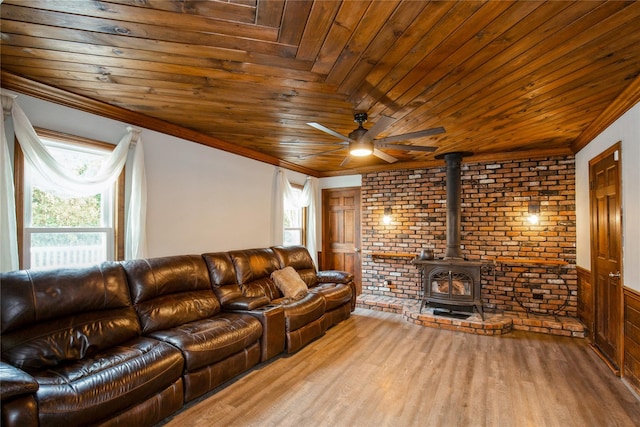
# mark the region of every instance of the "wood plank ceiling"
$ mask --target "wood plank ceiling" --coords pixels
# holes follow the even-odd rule
[[[106,1],[6,0],[0,5],[2,86],[39,97],[314,175],[321,176],[441,164],[434,156],[453,151],[473,152],[472,160],[494,160],[572,154],[640,99],[640,1],[364,1],[234,0],[224,1],[110,0]],[[384,150],[399,160],[391,164],[372,155],[341,165],[348,151],[340,140],[306,124],[315,121],[346,135],[355,128],[354,112],[368,112],[368,129],[385,115],[395,119],[378,136],[392,136],[440,126],[447,132],[398,143],[437,147],[435,152]]]

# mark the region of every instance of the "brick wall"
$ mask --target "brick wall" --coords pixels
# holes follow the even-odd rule
[[[565,260],[570,264],[566,267],[510,263],[497,265],[495,279],[492,274],[484,274],[482,282],[483,304],[487,309],[525,311],[576,316],[577,304],[577,277],[575,267],[575,166],[573,157],[556,157],[538,160],[480,163],[463,163],[461,169],[462,198],[461,207],[461,241],[463,257],[469,260],[480,260],[492,264],[493,258]],[[363,251],[362,280],[363,293],[416,299],[420,298],[421,288],[418,270],[405,258],[372,258],[367,252],[416,253],[426,247],[433,247],[436,257],[443,257],[446,249],[446,169],[443,161],[442,167],[369,173],[362,176],[362,247]],[[535,226],[528,222],[527,206],[530,200],[540,201],[540,222]],[[385,207],[392,207],[393,219],[391,224],[383,226],[382,215]]]

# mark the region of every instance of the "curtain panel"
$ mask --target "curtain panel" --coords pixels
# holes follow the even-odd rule
[[[285,205],[294,207],[295,209],[307,207],[306,242],[306,246],[317,268],[319,268],[317,257],[317,238],[318,178],[307,177],[302,193],[299,197],[294,191],[286,176],[285,172],[281,168],[277,168],[276,173],[274,215],[274,232],[275,244],[283,244],[283,232],[284,210]]]
[[[14,131],[27,162],[33,167],[58,191],[75,196],[87,196],[101,192],[115,183],[127,161],[130,148],[134,148],[130,167],[131,175],[131,189],[125,229],[125,259],[145,258],[146,253],[146,177],[144,169],[144,154],[141,140],[139,136],[140,130],[128,127],[127,132],[109,155],[105,156],[97,174],[91,177],[83,177],[73,174],[55,160],[38,136],[25,114],[12,95],[6,94],[3,90],[2,97],[3,109],[8,110],[13,120]],[[8,146],[3,124],[2,134],[3,144],[2,202],[0,216],[2,220],[3,250],[1,270],[8,271],[17,269],[17,231],[15,225],[15,199],[11,163],[8,157]],[[14,219],[13,226],[10,219],[12,215]],[[4,241],[9,240],[6,249]],[[9,253],[5,257],[5,249]]]

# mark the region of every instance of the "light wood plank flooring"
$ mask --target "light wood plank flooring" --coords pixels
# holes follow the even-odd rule
[[[280,358],[258,367],[226,386],[194,402],[165,423],[169,426],[411,426],[556,426],[569,427],[640,426],[640,402],[588,347],[586,340],[520,332],[498,337],[489,337],[427,328],[406,322],[397,314],[357,309],[350,319],[329,330],[324,336],[293,355]]]

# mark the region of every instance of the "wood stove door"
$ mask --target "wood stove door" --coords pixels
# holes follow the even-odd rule
[[[458,301],[473,301],[473,278],[466,274],[442,268],[437,268],[430,273],[429,288],[430,298],[439,300]]]

